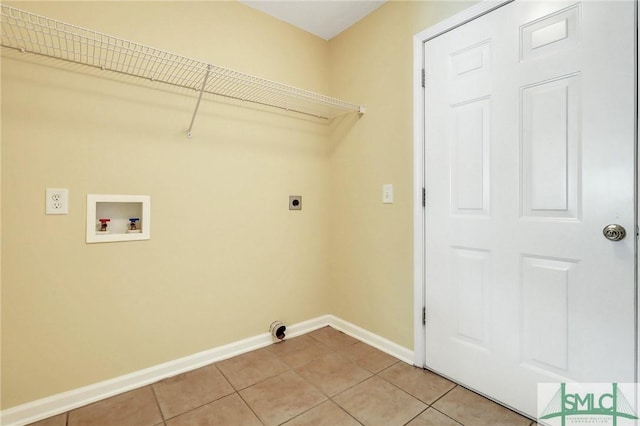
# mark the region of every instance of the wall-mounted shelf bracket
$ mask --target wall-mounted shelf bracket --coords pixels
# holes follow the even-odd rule
[[[212,65],[208,65],[206,74],[205,74],[201,88],[198,97],[195,108],[189,127],[187,131],[187,137],[190,138],[192,137],[192,130],[196,115],[203,95],[205,90],[208,79],[212,69]]]

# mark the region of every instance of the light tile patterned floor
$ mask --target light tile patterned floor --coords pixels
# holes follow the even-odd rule
[[[432,373],[411,366],[332,328],[326,327],[305,335],[294,338],[138,389],[34,424],[40,426],[188,426],[223,425],[237,426],[284,425],[352,426],[365,425],[394,426],[398,425],[421,426],[530,426],[536,423]]]

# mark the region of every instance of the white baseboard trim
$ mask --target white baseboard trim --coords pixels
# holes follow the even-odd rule
[[[414,352],[385,338],[370,332],[349,322],[346,321],[332,315],[328,315],[329,319],[329,325],[334,328],[384,352],[408,364],[413,365],[414,359]]]
[[[21,426],[63,413],[115,395],[139,388],[176,375],[180,374],[241,354],[270,345],[275,341],[269,332],[258,335],[161,364],[108,380],[51,396],[4,410],[0,414],[0,424],[7,426]],[[331,315],[325,315],[310,320],[287,326],[287,337],[292,338],[326,326],[330,326],[381,350],[405,362],[412,364],[413,352],[386,339],[369,332],[355,325]]]

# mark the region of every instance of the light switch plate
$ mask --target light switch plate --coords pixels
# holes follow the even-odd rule
[[[383,193],[382,198],[382,202],[385,204],[389,204],[393,203],[393,185],[391,184],[384,184],[382,188]]]

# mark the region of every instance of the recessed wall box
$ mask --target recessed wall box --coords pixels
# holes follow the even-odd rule
[[[150,240],[150,195],[121,195],[99,194],[87,194],[87,203],[86,242],[91,243],[143,240]],[[131,232],[131,218],[135,219],[135,232]],[[105,231],[105,222],[108,226]]]
[[[289,196],[289,210],[302,210],[302,196],[300,195],[293,195]]]

